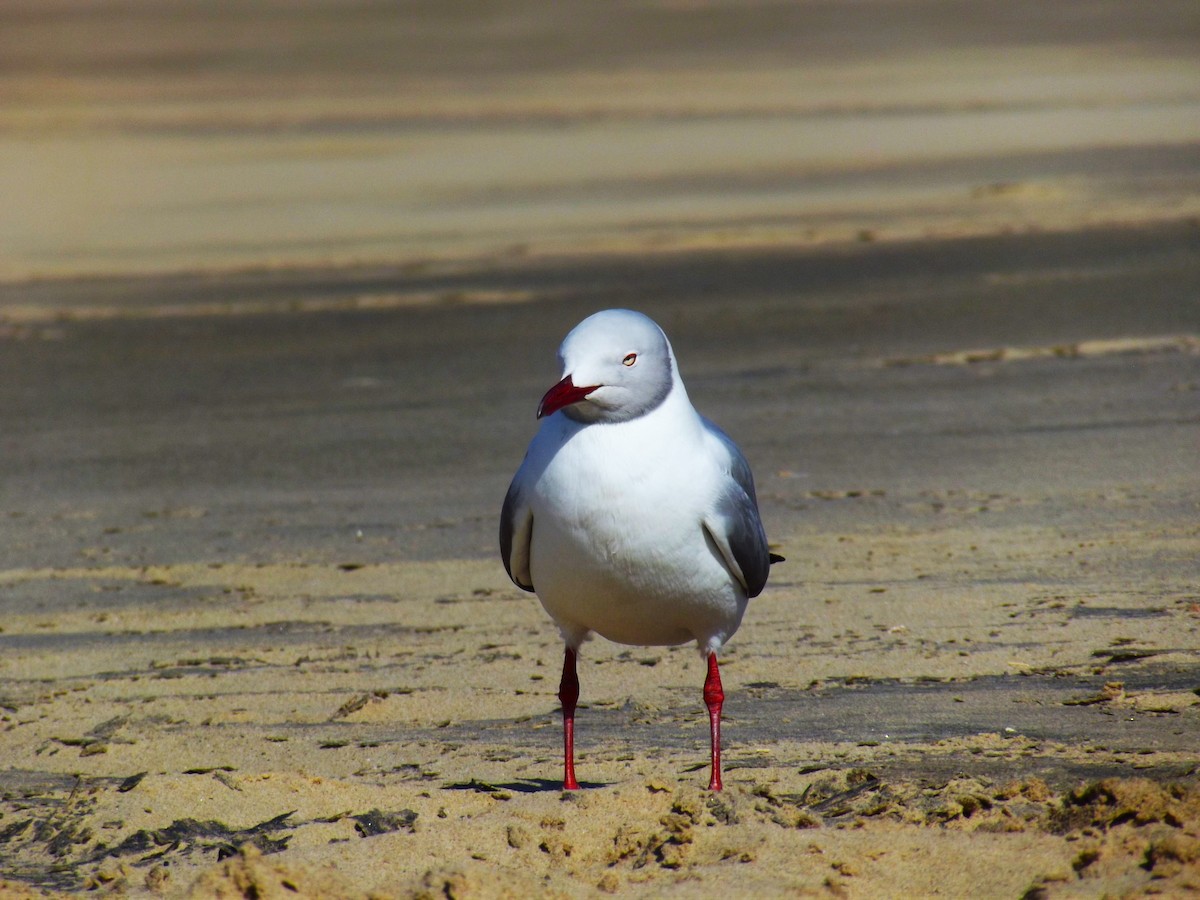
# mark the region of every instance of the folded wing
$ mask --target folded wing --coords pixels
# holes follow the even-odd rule
[[[753,478],[749,465],[737,446],[724,432],[706,419],[705,423],[710,439],[718,443],[725,453],[728,464],[728,474],[713,510],[704,520],[703,527],[723,558],[727,567],[742,585],[750,598],[760,594],[766,583],[771,562],[767,540],[758,510]]]
[[[520,481],[521,472],[518,471],[506,494],[501,512],[499,537],[502,559],[510,579],[521,589],[532,592],[534,589],[530,572],[530,551],[533,523],[532,510],[522,496]]]

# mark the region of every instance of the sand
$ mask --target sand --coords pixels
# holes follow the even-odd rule
[[[638,2],[613,13],[556,4],[447,5],[405,21],[384,5],[355,7],[14,4],[4,13],[0,129],[0,812],[0,896],[325,897],[734,896],[1171,897],[1200,892],[1200,406],[1199,71],[1186,3],[1137,11],[1018,3],[1010,12],[904,2],[846,6]],[[585,313],[613,304],[645,309],[669,330],[694,402],[738,439],[753,464],[772,545],[787,557],[724,652],[726,791],[708,793],[702,662],[694,649],[585,645],[577,739],[580,792],[562,793],[557,685],[562,643],[535,600],[508,582],[495,549],[499,500],[533,430],[536,401],[554,379],[557,341]]]
[[[1200,548],[1195,526],[1109,534],[1087,549],[1055,528],[980,528],[965,509],[953,529],[893,527],[789,534],[790,572],[759,600],[726,657],[728,789],[720,796],[704,791],[704,722],[697,692],[703,669],[693,650],[588,646],[581,675],[586,702],[580,716],[580,794],[562,794],[555,699],[559,643],[534,603],[509,585],[493,560],[332,566],[218,564],[7,571],[5,589],[83,598],[104,592],[120,601],[5,618],[4,744],[13,766],[5,775],[3,839],[11,874],[46,886],[199,896],[241,896],[251,882],[267,896],[412,896],[450,886],[455,896],[587,895],[599,890],[633,895],[828,892],[867,896],[1014,896],[1036,887],[1055,897],[1195,888],[1200,799],[1195,784],[1195,649],[1200,616],[1187,572]],[[1162,571],[1151,599],[1109,574],[1102,599],[1075,574],[1083,563],[1109,573],[1126,568],[1130,550],[1153,557]]]

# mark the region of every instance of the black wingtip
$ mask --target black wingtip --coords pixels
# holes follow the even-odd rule
[[[769,553],[769,561],[771,565],[778,563],[786,561],[786,559],[784,556],[774,553]]]

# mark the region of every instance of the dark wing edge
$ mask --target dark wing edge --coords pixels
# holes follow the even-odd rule
[[[758,509],[752,472],[747,461],[732,439],[713,423],[705,419],[709,432],[728,452],[730,480],[722,496],[718,499],[717,516],[705,519],[704,527],[722,555],[727,565],[742,584],[751,598],[759,595],[765,586],[774,554],[770,553],[767,540]]]
[[[742,489],[754,505],[757,514],[757,502],[753,475],[749,464],[733,439],[718,426],[710,420],[702,416],[701,418],[709,434],[719,442],[728,454],[730,473],[735,481]]]
[[[502,561],[509,577],[517,587],[530,592],[534,590],[530,569],[530,548],[533,521],[532,510],[522,500],[518,483],[515,478],[505,495],[500,518],[499,539]]]
[[[731,484],[730,489],[719,499],[718,515],[706,518],[703,524],[707,533],[720,552],[727,566],[745,589],[748,597],[756,597],[761,593],[767,581],[771,562],[767,541],[754,500],[735,484]]]

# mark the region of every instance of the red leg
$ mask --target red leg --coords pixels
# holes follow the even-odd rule
[[[721,713],[724,697],[716,653],[710,653],[708,657],[708,672],[703,691],[704,700],[709,712],[710,724],[712,769],[709,789],[718,791],[723,789],[721,770],[720,753],[721,739],[720,735]]]
[[[574,772],[573,731],[575,710],[579,694],[579,684],[576,671],[576,653],[568,646],[565,651],[563,670],[558,695],[562,705],[564,737],[564,771],[563,790],[578,790],[579,786]]]

